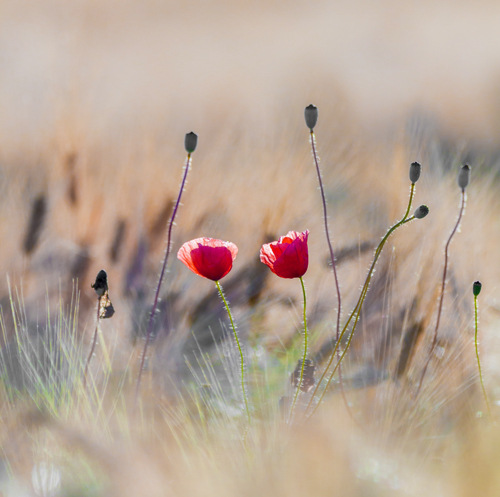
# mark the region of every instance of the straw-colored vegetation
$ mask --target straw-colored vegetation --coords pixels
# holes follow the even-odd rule
[[[269,15],[255,49],[242,54],[250,66],[245,66],[232,45],[226,54],[212,33],[226,26],[213,11],[194,11],[156,2],[116,4],[112,2],[47,3],[47,12],[29,1],[26,15],[15,2],[1,2],[3,41],[32,37],[24,52],[13,44],[4,49],[16,59],[0,92],[0,369],[0,491],[7,495],[115,496],[364,495],[494,496],[498,494],[500,372],[498,368],[500,202],[498,198],[498,162],[489,143],[458,140],[468,132],[457,114],[455,126],[441,127],[427,117],[404,111],[397,117],[387,110],[392,133],[367,132],[371,119],[359,114],[348,84],[310,55],[290,57],[273,72],[273,32],[284,35],[276,6],[252,6],[243,22],[244,3],[236,4],[223,16],[246,41],[263,8]],[[335,347],[337,297],[324,230],[321,196],[302,110],[311,100],[320,108],[315,131],[329,214],[329,227],[342,295],[341,327],[356,305],[376,248],[388,229],[404,217],[409,198],[408,167],[415,159],[423,165],[411,212],[420,204],[429,205],[429,216],[404,224],[388,239],[377,263],[342,370],[346,407],[336,375],[313,417],[302,416],[314,390],[299,395],[291,423],[288,408],[295,393],[290,378],[303,354],[302,290],[299,282],[277,278],[259,259],[259,248],[289,231],[309,231],[309,267],[304,277],[307,296],[308,357],[316,363],[318,381]],[[221,282],[243,344],[250,424],[241,392],[240,358],[223,305],[214,284],[191,273],[173,256],[185,241],[204,236],[232,241],[240,248],[232,270]],[[135,390],[170,219],[185,165],[184,134],[193,129],[200,137],[172,235],[172,246],[137,400]],[[464,217],[449,247],[448,272],[437,340],[432,348],[442,283],[445,244],[456,222],[462,198],[456,175],[466,161],[472,169]],[[115,315],[99,321],[94,355],[89,358],[95,332],[97,297],[91,285],[100,269],[106,269]],[[293,3],[283,25],[327,30],[318,14],[300,17],[300,5]],[[475,303],[472,286],[477,279],[483,283],[478,305],[478,348],[491,417],[480,384],[475,347]],[[21,83],[35,74],[47,75],[39,82],[40,102]],[[171,39],[184,40],[181,26],[190,26],[184,52],[168,53]],[[158,67],[157,42],[172,65],[167,78]],[[249,80],[254,52],[264,57],[254,84]],[[309,36],[288,36],[290,53],[296,53]],[[327,38],[320,39],[319,58],[327,56]],[[442,116],[457,112],[443,98]],[[339,15],[350,18],[349,6],[339,7]],[[57,29],[64,43],[52,45]],[[320,399],[328,374],[314,398]],[[301,70],[289,69],[304,60]]]

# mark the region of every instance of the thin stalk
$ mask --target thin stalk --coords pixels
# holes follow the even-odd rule
[[[308,348],[307,318],[306,317],[306,292],[304,282],[301,276],[300,279],[303,295],[303,309],[304,331],[304,351],[303,355],[301,368],[300,377],[296,390],[290,411],[289,418],[288,422],[291,423],[295,406],[302,387],[303,377]]]
[[[87,376],[90,362],[94,352],[97,340],[99,324],[100,320],[100,301],[101,297],[99,297],[97,307],[96,325],[90,352],[86,362],[86,365],[84,373],[83,386],[83,390],[86,391]]]
[[[326,198],[323,185],[321,171],[319,165],[319,159],[316,150],[314,130],[310,130],[310,135],[311,147],[319,183],[322,200],[325,231],[327,242],[329,248],[330,256],[337,294],[337,303],[338,305],[336,327],[336,340],[339,341],[340,335],[340,328],[341,308],[342,304],[340,288],[333,249],[330,238],[329,231]],[[339,363],[339,385],[346,409],[353,420],[355,420],[346,397],[342,377],[342,370]],[[340,349],[337,349],[337,360],[340,360]]]
[[[236,329],[230,308],[226,299],[219,281],[215,281],[217,288],[226,308],[231,324],[236,343],[240,354],[241,378],[241,386],[245,405],[248,422],[250,424],[250,413],[249,406],[246,394],[244,378],[244,357],[242,349]]]
[[[466,196],[465,189],[462,189],[461,196],[461,205],[458,218],[454,227],[447,241],[445,248],[445,260],[442,280],[440,298],[437,319],[430,351],[421,376],[416,393],[414,398],[416,399],[419,394],[432,356],[437,343],[437,339],[444,298],[449,254],[448,256],[449,247],[453,237],[458,229],[462,218],[465,207]]]
[[[177,199],[169,224],[167,242],[167,247],[157,287],[150,317],[147,330],[146,338],[142,355],[135,393],[135,404],[137,403],[141,382],[147,350],[151,339],[152,329],[162,283],[167,266],[168,259],[171,249],[171,241],[172,231],[177,213],[185,186],[191,161],[191,154],[188,152],[181,185]]]
[[[411,184],[410,196],[407,209],[403,218],[397,223],[390,228],[379,244],[375,252],[374,259],[371,265],[361,292],[356,305],[350,315],[342,330],[330,357],[329,361],[320,379],[317,384],[306,409],[306,414],[309,409],[321,384],[333,362],[339,348],[341,341],[344,336],[351,321],[356,314],[355,323],[350,334],[353,334],[360,315],[362,305],[366,296],[373,272],[379,257],[386,242],[392,233],[399,227],[414,219],[414,216],[408,218],[415,190],[415,183]],[[313,411],[309,417],[312,416],[319,406],[332,380],[334,375],[347,351],[347,346],[330,376],[319,400]],[[350,344],[350,339],[348,343]]]
[[[475,350],[477,359],[479,374],[480,381],[489,416],[490,420],[494,419],[493,418],[491,413],[489,400],[487,396],[483,380],[478,347],[478,313],[477,296],[474,296],[475,321],[475,322]]]

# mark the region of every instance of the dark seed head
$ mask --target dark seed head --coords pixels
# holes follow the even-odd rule
[[[198,135],[197,135],[193,132],[191,132],[186,134],[185,139],[185,148],[186,152],[190,154],[194,152],[197,146]]]
[[[412,184],[415,184],[418,180],[420,176],[421,172],[421,165],[417,162],[413,162],[410,166],[409,173],[409,177]]]
[[[414,215],[414,217],[417,219],[421,219],[427,216],[429,212],[429,208],[425,205],[421,205],[415,210]]]
[[[475,281],[473,284],[473,293],[476,298],[480,293],[482,288],[482,285],[480,281]]]
[[[468,185],[470,181],[470,179],[471,169],[469,165],[464,165],[460,170],[458,176],[458,183],[459,187],[463,190],[465,190]]]
[[[107,276],[107,275],[106,271],[102,270],[100,270],[97,276],[95,281],[91,286],[95,291],[98,296],[101,297],[104,293],[108,291]]]
[[[305,108],[304,114],[307,127],[312,131],[316,125],[318,118],[318,111],[317,107],[312,104],[311,104]]]

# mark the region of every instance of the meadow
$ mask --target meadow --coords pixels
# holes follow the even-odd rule
[[[365,61],[358,48],[378,39],[372,50],[381,57],[402,39],[399,30],[382,36],[384,22],[368,33],[349,5],[324,3],[308,16],[299,2],[292,2],[283,20],[278,5],[217,2],[223,14],[213,7],[186,8],[171,2],[79,2],[72,5],[1,2],[4,83],[0,91],[0,492],[7,496],[322,495],[497,495],[500,386],[498,370],[500,305],[498,298],[499,174],[495,96],[485,91],[490,54],[477,55],[474,80],[464,78],[455,86],[456,100],[446,83],[461,71],[454,57],[420,107],[402,72],[398,81],[389,64],[374,56],[381,80],[392,81],[380,99],[374,98],[377,78],[361,84]],[[320,111],[314,134],[325,194],[330,236],[342,299],[340,321],[343,328],[357,303],[377,249],[388,229],[404,217],[410,197],[409,165],[416,161],[422,165],[409,215],[422,203],[429,207],[429,215],[404,224],[389,237],[377,261],[342,368],[342,386],[337,371],[329,388],[321,379],[336,344],[338,297],[324,225],[322,197],[303,108],[313,102]],[[291,379],[303,352],[303,293],[298,279],[279,278],[258,258],[261,247],[293,231],[308,231],[309,264],[303,278],[307,295],[308,358],[316,365],[314,389],[299,393]],[[220,281],[236,324],[245,360],[246,407],[241,388],[240,358],[226,310],[213,282],[191,273],[176,256],[183,243],[203,236],[231,242],[239,248],[231,271]],[[458,220],[462,192],[456,178],[465,163],[472,167],[463,216],[449,247],[445,292],[442,287],[446,243]],[[99,300],[91,286],[104,268],[115,315],[98,320]],[[174,224],[170,223],[187,161],[184,138],[191,130],[199,134]],[[476,357],[473,282],[484,285],[477,299],[479,350],[490,414],[481,388]],[[402,68],[434,67],[430,35],[415,52],[425,54]],[[148,325],[171,226],[172,244],[154,319]],[[487,28],[498,7],[488,2],[476,19],[493,47],[497,41]],[[472,11],[468,2],[456,9],[446,31],[453,36]],[[401,9],[395,14],[410,27],[409,12],[424,22],[425,14]],[[138,391],[137,384],[147,332],[151,334]],[[384,9],[370,11],[387,20],[394,3],[386,2]],[[311,31],[318,33],[316,52],[306,50]],[[328,32],[332,9],[340,31]],[[447,9],[435,7],[435,19],[446,19]],[[339,25],[352,20],[356,36]],[[438,313],[441,319],[436,342],[432,347]],[[346,351],[350,327],[338,350]],[[400,82],[408,95],[390,90]],[[347,64],[343,50],[353,55]]]

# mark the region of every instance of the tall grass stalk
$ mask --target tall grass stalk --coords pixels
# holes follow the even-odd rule
[[[69,308],[65,309],[61,296],[54,314],[50,312],[48,298],[45,323],[39,325],[28,320],[27,309],[21,293],[13,296],[9,279],[7,279],[14,332],[13,336],[9,338],[3,313],[1,315],[0,324],[5,345],[0,350],[0,380],[10,403],[28,396],[37,408],[46,412],[56,419],[65,419],[71,416],[79,417],[82,413],[79,408],[81,400],[88,404],[88,400],[82,395],[82,341],[78,329],[78,300],[76,290],[74,287]],[[89,414],[94,414],[89,408]]]
[[[176,216],[180,205],[182,194],[184,190],[191,162],[191,152],[187,151],[187,157],[180,189],[172,215],[169,224],[167,240],[167,246],[159,279],[149,320],[144,347],[140,364],[134,398],[134,404],[137,404],[141,383],[142,376],[149,343],[151,339],[152,329],[159,298],[161,287],[167,266],[172,244],[171,242],[172,232]]]
[[[341,341],[345,334],[350,323],[355,315],[355,319],[349,339],[344,351],[330,375],[326,385],[315,407],[308,417],[309,418],[315,413],[321,403],[328,388],[349,347],[358,321],[361,313],[361,308],[367,293],[374,269],[384,246],[391,234],[399,227],[415,219],[415,216],[408,218],[414,196],[415,188],[415,183],[411,183],[410,196],[407,209],[402,219],[390,228],[379,244],[375,252],[374,258],[369,270],[367,276],[357,303],[350,315],[340,334],[326,367],[316,387],[306,408],[305,416],[309,410],[322,382],[331,366],[339,348]]]

